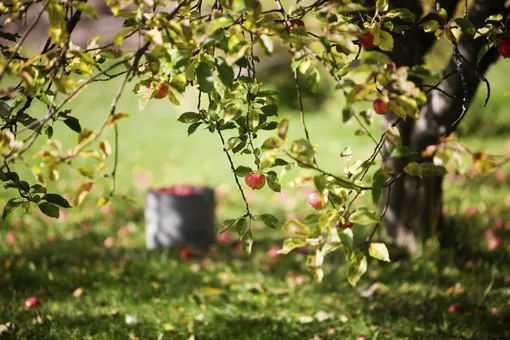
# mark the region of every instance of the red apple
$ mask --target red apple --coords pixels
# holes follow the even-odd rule
[[[388,106],[383,99],[379,98],[378,98],[374,100],[372,105],[374,110],[377,114],[382,115],[386,114],[390,111]]]
[[[30,297],[26,299],[24,303],[26,309],[30,309],[34,308],[40,304],[38,299],[35,297]]]
[[[15,243],[16,239],[16,235],[15,233],[11,231],[6,234],[6,239],[8,244],[12,244]]]
[[[500,229],[504,227],[505,226],[505,222],[502,218],[498,218],[495,223],[495,227],[496,229]]]
[[[281,249],[277,247],[272,247],[268,250],[267,255],[268,257],[273,259],[278,257],[281,255],[277,252]]]
[[[466,210],[466,214],[471,217],[475,216],[478,212],[478,210],[476,206],[471,206]]]
[[[298,19],[292,19],[288,22],[292,25],[291,26],[305,27],[305,25],[303,21],[304,20]]]
[[[168,85],[164,83],[161,83],[155,95],[153,96],[157,99],[161,99],[164,98],[168,95],[169,89]]]
[[[491,251],[495,250],[495,249],[499,248],[500,244],[500,240],[496,237],[494,237],[487,240],[487,248]]]
[[[245,177],[245,183],[251,188],[255,190],[260,189],[265,185],[266,180],[264,175],[259,173],[252,172],[252,173]]]
[[[484,233],[486,239],[490,239],[496,237],[496,236],[493,229],[488,229],[485,233],[485,235]]]
[[[183,185],[179,186],[176,186],[172,189],[174,189],[174,194],[178,196],[187,196],[192,194],[193,193],[193,189],[191,186],[187,185]]]
[[[502,39],[498,44],[498,53],[505,58],[509,58],[510,56],[510,39]]]
[[[242,242],[240,241],[239,240],[236,244],[235,249],[237,253],[244,254],[243,248],[242,246]]]
[[[462,304],[458,303],[453,303],[455,304],[451,304],[448,308],[448,312],[450,313],[453,313],[462,311]]]
[[[182,248],[180,252],[180,259],[182,259],[184,260],[193,258],[195,254],[194,255],[193,251],[187,248]]]
[[[504,280],[505,285],[510,285],[510,275],[507,275]]]
[[[231,236],[229,232],[227,231],[228,232],[223,232],[223,233],[217,236],[217,242],[221,244],[229,243],[231,239]]]
[[[300,254],[306,255],[306,254],[310,253],[310,250],[306,247],[299,247],[301,248],[297,248],[296,251]]]
[[[360,45],[366,49],[370,49],[375,47],[374,40],[374,36],[369,32],[365,32],[359,39],[359,41]]]
[[[110,236],[111,237],[107,237],[104,241],[104,246],[107,248],[113,248],[111,247],[115,246],[116,242],[115,238]]]
[[[321,210],[327,207],[327,204],[323,199],[318,191],[314,191],[310,193],[308,197],[308,202],[310,206],[317,210]]]

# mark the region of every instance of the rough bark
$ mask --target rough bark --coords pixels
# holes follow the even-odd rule
[[[464,34],[458,42],[459,51],[467,60],[469,64],[464,61],[465,74],[468,86],[468,94],[466,99],[460,76],[456,74],[443,82],[439,88],[456,97],[452,99],[440,91],[434,91],[430,94],[428,103],[421,111],[420,118],[415,121],[409,121],[399,125],[399,130],[402,138],[403,144],[417,151],[417,155],[410,158],[401,160],[387,159],[386,166],[401,168],[410,161],[431,161],[420,156],[428,145],[436,144],[441,136],[450,132],[452,125],[461,115],[463,105],[470,102],[480,82],[479,75],[485,74],[490,65],[498,59],[495,51],[489,52],[481,62],[477,68],[475,68],[478,53],[484,42],[483,38],[475,40]],[[421,254],[426,241],[442,230],[442,177],[435,177],[421,178],[404,175],[391,186],[389,200],[385,203],[388,207],[384,220],[387,233],[394,241],[397,246],[405,248],[412,254]],[[482,26],[489,15],[503,11],[505,0],[476,0],[469,11],[468,18],[477,27]],[[455,59],[453,55],[444,72],[445,75],[456,69]]]

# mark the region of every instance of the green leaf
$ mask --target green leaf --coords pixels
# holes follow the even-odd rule
[[[379,200],[382,194],[383,188],[386,178],[384,174],[382,169],[378,169],[374,174],[373,178],[372,189],[372,200],[375,205]]]
[[[290,238],[284,240],[282,248],[280,249],[278,253],[283,254],[287,254],[291,252],[292,250],[303,247],[307,245],[307,243],[305,240],[298,238]]]
[[[357,248],[351,255],[349,259],[348,266],[349,269],[348,278],[349,283],[353,286],[355,286],[361,277],[367,270],[367,261],[365,255]]]
[[[45,126],[44,126],[43,130],[46,135],[48,139],[51,139],[53,135],[54,131],[53,132],[53,127],[51,125],[47,125]]]
[[[6,220],[5,219],[9,213],[10,213],[23,203],[24,202],[19,201],[15,201],[19,198],[13,198],[9,200],[4,207],[2,215],[2,220]]]
[[[194,123],[190,125],[189,126],[187,132],[188,132],[188,136],[189,136],[195,132],[198,128],[198,126],[199,128],[201,124],[202,126],[202,122],[196,122],[198,123]]]
[[[380,12],[384,12],[388,10],[389,2],[388,0],[377,0],[376,3],[376,9]]]
[[[340,155],[345,162],[349,162],[352,158],[353,154],[352,150],[350,146],[346,146],[341,152]]]
[[[250,255],[252,250],[253,242],[252,234],[250,230],[248,230],[244,235],[242,238],[242,247],[243,251],[246,255]]]
[[[180,102],[176,96],[173,92],[173,91],[169,89],[168,94],[167,96],[170,102],[175,105],[179,106],[180,104]]]
[[[10,172],[3,173],[4,177],[5,175],[6,180],[17,181],[19,181],[19,175],[15,172],[10,171]],[[6,181],[3,179],[2,179],[2,180]]]
[[[396,100],[390,100],[388,106],[390,110],[405,121],[407,117],[407,114],[403,106]]]
[[[447,11],[443,8],[439,8],[439,10],[435,12],[442,18],[442,19],[447,20],[448,16]]]
[[[273,43],[271,39],[268,35],[262,34],[259,37],[265,52],[268,56],[272,55],[272,54],[274,50]]]
[[[178,119],[178,121],[184,123],[195,123],[200,121],[201,120],[201,116],[199,113],[193,112],[184,112]]]
[[[0,30],[0,38],[2,38],[10,41],[15,42],[20,38],[20,35],[16,33],[14,34],[6,32],[1,32]]]
[[[176,90],[180,93],[184,93],[186,90],[187,84],[187,80],[185,75],[183,74],[175,74],[171,76],[170,81],[170,85]]]
[[[58,45],[63,45],[66,41],[68,37],[66,14],[66,10],[63,3],[56,1],[50,1],[47,3],[46,12],[47,10],[49,24],[48,33],[52,41]]]
[[[267,185],[268,183],[269,188],[275,192],[281,192],[281,187],[278,179],[278,175],[273,171],[269,171],[266,175]]]
[[[155,74],[159,73],[159,71],[161,67],[160,61],[156,53],[152,53],[148,52],[146,54],[145,52],[145,57],[152,73]]]
[[[404,172],[412,176],[422,177],[425,176],[443,176],[447,174],[447,171],[445,167],[440,165],[436,165],[430,162],[421,163],[411,162],[404,168]]]
[[[279,229],[280,227],[280,223],[277,217],[274,216],[270,214],[264,214],[260,216],[260,218],[264,223],[267,227],[274,229]]]
[[[6,188],[15,188],[28,193],[30,189],[30,186],[28,182],[24,181],[21,181],[17,180],[19,181],[13,181],[5,185]]]
[[[385,31],[381,30],[378,35],[374,35],[374,44],[384,51],[392,51],[394,47],[394,41],[393,36],[389,33]]]
[[[236,221],[235,219],[228,219],[223,222],[218,231],[218,235],[223,233],[232,227]]]
[[[278,113],[278,106],[273,104],[271,105],[267,105],[262,107],[261,110],[265,115],[270,116],[276,116]]]
[[[261,149],[268,150],[279,148],[283,145],[283,141],[280,138],[276,137],[268,137],[264,142]]]
[[[284,119],[280,121],[277,126],[277,132],[279,137],[283,140],[285,140],[286,139],[289,126],[289,121],[288,119]]]
[[[350,216],[350,220],[355,223],[357,224],[366,225],[374,223],[378,223],[380,220],[379,216],[374,212],[368,209],[368,208],[363,207],[354,211]]]
[[[353,107],[349,105],[349,106],[344,107],[342,111],[342,121],[343,123],[347,123],[352,118],[355,113],[355,111]]]
[[[254,171],[250,168],[245,166],[239,166],[235,169],[234,173],[239,177],[245,177],[249,175],[249,174],[253,172]]]
[[[316,93],[318,86],[320,82],[320,74],[318,70],[317,69],[313,69],[312,71],[308,73],[305,77],[306,84],[309,89],[312,93]]]
[[[241,238],[249,231],[249,227],[247,221],[245,217],[241,217],[237,222],[235,226],[235,228]]]
[[[387,262],[391,262],[389,255],[388,249],[384,243],[371,243],[369,247],[369,255],[374,258],[383,261]]]
[[[80,133],[82,129],[78,119],[74,117],[68,116],[67,117],[63,122],[72,130],[78,133]]]
[[[385,16],[389,18],[399,18],[404,21],[407,22],[414,22],[415,20],[415,14],[410,11],[409,9],[405,8],[396,8],[391,10],[385,15]]]
[[[462,30],[463,32],[468,34],[473,35],[476,33],[476,29],[474,25],[467,19],[462,17],[458,17],[453,20]]]
[[[448,172],[447,170],[444,166],[440,165],[436,165],[432,163],[428,162],[421,164],[421,169],[423,177],[424,176],[445,176]]]
[[[122,44],[126,34],[132,31],[132,28],[123,28],[119,31],[118,31],[114,38],[113,42],[116,47],[120,47]]]
[[[233,68],[227,64],[225,60],[222,58],[217,58],[216,64],[220,80],[222,81],[225,86],[229,87],[233,82],[235,78],[235,76]]]
[[[422,169],[419,163],[413,162],[410,163],[404,167],[404,172],[412,176],[422,177]]]
[[[73,7],[87,15],[89,17],[95,20],[99,19],[96,11],[91,5],[86,2],[73,1],[72,4]]]
[[[94,177],[94,170],[92,167],[86,166],[82,166],[84,167],[80,167],[77,169],[79,173],[85,177],[90,178],[88,179],[93,179]]]
[[[276,158],[274,162],[273,166],[284,166],[290,164],[285,160],[280,158]]]
[[[440,28],[442,26],[435,20],[429,20],[421,24],[420,23],[420,27],[427,33],[431,33],[434,32]]]
[[[490,41],[483,45],[479,52],[477,56],[477,64],[481,63],[480,62],[490,49],[494,47],[496,44],[496,42],[494,41]]]
[[[58,219],[60,215],[59,210],[59,209],[56,205],[46,202],[42,202],[44,203],[40,203],[38,206],[41,212],[50,217],[52,217]]]
[[[107,204],[110,200],[108,198],[102,197],[98,200],[97,204],[97,208],[101,208]]]
[[[31,186],[31,190],[33,194],[39,194],[37,193],[45,194],[47,193],[47,189],[43,186],[39,184],[35,184]]]
[[[405,146],[401,146],[394,148],[391,154],[391,157],[394,158],[398,159],[399,158],[407,157],[416,153],[416,152],[409,148]]]
[[[232,10],[236,12],[242,12],[246,10],[247,10],[248,6],[247,5],[246,0],[233,0],[232,5]]]
[[[345,254],[348,259],[351,255],[353,251],[353,243],[354,245],[353,234],[352,229],[348,228],[347,228],[340,231],[339,235]]]
[[[46,202],[52,203],[64,208],[71,208],[71,206],[67,200],[59,194],[50,193],[43,196],[42,199],[48,201]]]
[[[196,75],[198,83],[198,87],[200,91],[207,93],[210,93],[214,88],[213,81],[214,83],[214,78],[212,74],[212,72],[210,68],[206,63],[202,62],[197,66],[196,71]]]

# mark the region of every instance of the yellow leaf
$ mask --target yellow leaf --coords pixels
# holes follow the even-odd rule
[[[105,157],[107,157],[111,154],[112,150],[110,145],[108,141],[106,140],[102,140],[101,142],[100,140],[99,146],[100,150],[101,150]]]
[[[119,120],[125,118],[126,118],[130,115],[129,114],[121,112],[117,112],[119,113],[115,113],[109,116],[107,121],[106,126],[110,126],[114,124]]]
[[[73,201],[74,206],[79,206],[83,201],[86,196],[91,190],[93,186],[94,182],[88,182],[83,184],[82,184],[77,191]]]

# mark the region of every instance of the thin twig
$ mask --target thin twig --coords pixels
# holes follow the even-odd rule
[[[379,227],[388,209],[389,205],[389,200],[392,186],[393,182],[388,186],[388,189],[386,199],[386,204],[380,217],[380,221],[375,225],[370,235],[366,240],[365,242],[368,243],[371,241]]]
[[[297,94],[299,103],[300,113],[301,122],[304,130],[305,136],[307,140],[311,147],[313,145],[310,138],[306,123],[304,109],[303,105],[302,94],[299,83],[298,71],[295,69],[293,75],[294,73],[294,79],[295,81]],[[318,164],[315,156],[315,152],[314,151],[313,158],[314,162],[318,167]]]
[[[241,193],[243,200],[245,204],[246,212],[246,217],[249,217],[251,220],[253,217],[250,211],[248,202],[243,189],[239,181],[238,177],[235,173],[235,167],[231,156],[229,152],[223,147],[226,145],[225,140],[221,132],[220,127],[218,122],[216,122],[216,130],[217,130],[220,137],[222,143],[223,149],[227,157],[230,164],[231,169],[234,175],[235,180],[239,190]]]
[[[303,161],[286,151],[286,155],[301,165],[305,167],[313,169],[321,173],[322,174],[333,178],[339,182],[347,186],[355,186],[358,191],[363,190],[371,190],[371,187],[366,187],[360,186],[354,183],[323,170],[317,166],[303,162]]]

